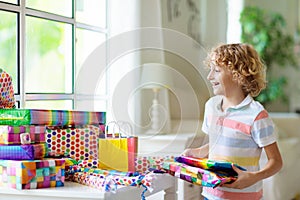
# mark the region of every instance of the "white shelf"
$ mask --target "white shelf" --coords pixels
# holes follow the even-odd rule
[[[141,195],[144,190],[144,187],[135,187],[131,186],[125,187],[119,186],[116,193],[108,192],[103,192],[97,189],[83,185],[73,182],[65,182],[65,185],[62,187],[57,187],[38,189],[23,190],[11,189],[13,188],[0,187],[0,200],[5,200],[9,199],[18,200],[41,200],[39,199],[48,200],[62,200],[60,199],[69,200],[81,200],[94,199],[98,200],[109,199],[141,199]],[[153,182],[153,191],[150,193],[148,190],[144,196],[150,196],[158,192],[165,190],[170,192],[166,192],[167,198],[165,199],[176,199],[175,178],[167,174],[157,174]]]

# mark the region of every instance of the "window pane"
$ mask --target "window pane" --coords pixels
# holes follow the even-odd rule
[[[19,3],[18,2],[18,0],[3,0],[0,2],[5,2],[15,4]]]
[[[18,79],[16,58],[17,52],[16,41],[17,41],[16,37],[17,33],[17,14],[15,13],[0,11],[0,43],[1,48],[0,53],[0,67],[12,76],[14,88],[15,93],[18,93],[18,89],[17,84]]]
[[[54,0],[26,0],[26,7],[38,10],[56,14],[68,17],[72,17],[72,0],[58,0],[60,1]]]
[[[82,66],[86,60],[95,49],[99,50],[100,48],[104,51],[106,47],[104,46],[105,44],[106,37],[104,33],[100,33],[92,31],[81,29],[77,28],[79,29],[76,29],[76,78],[79,74]],[[98,90],[97,94],[106,94],[106,85],[105,74],[100,74],[102,75],[101,80],[101,88],[99,89]],[[99,55],[99,59],[105,59],[105,55]]]
[[[74,109],[78,110],[95,111],[106,112],[107,108],[107,101],[105,100],[78,100],[76,103],[76,108]]]
[[[32,17],[26,17],[26,74],[25,93],[72,93],[72,73],[73,75],[72,66],[72,25],[53,21]]]
[[[76,0],[76,19],[78,22],[87,24],[104,28],[106,27],[106,0]]]
[[[28,109],[41,109],[58,110],[72,110],[73,104],[72,100],[43,100],[39,101],[26,101],[25,104],[25,108]]]

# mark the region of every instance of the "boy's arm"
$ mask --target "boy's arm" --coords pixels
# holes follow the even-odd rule
[[[207,144],[204,145],[198,148],[191,148],[184,150],[184,152],[180,155],[185,156],[200,158],[206,158],[208,157],[209,149],[209,145]]]
[[[231,188],[242,189],[248,187],[254,184],[259,181],[274,175],[275,174],[281,169],[283,164],[282,160],[281,155],[276,142],[264,147],[264,148],[267,155],[268,161],[264,168],[259,171],[255,172],[251,172],[243,171],[239,169],[233,165],[233,169],[238,173],[238,179],[234,182],[230,184],[225,184],[222,186]]]

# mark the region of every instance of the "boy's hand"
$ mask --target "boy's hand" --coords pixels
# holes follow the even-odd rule
[[[256,177],[254,173],[241,170],[232,164],[232,169],[237,172],[238,176],[237,181],[236,179],[233,183],[227,184],[222,185],[222,187],[225,187],[239,189],[243,189],[252,185],[256,183],[257,181],[255,177]]]
[[[188,156],[186,157],[192,156],[192,149],[185,149],[181,154],[181,156]]]

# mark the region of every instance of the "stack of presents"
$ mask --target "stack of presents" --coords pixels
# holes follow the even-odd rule
[[[235,181],[237,174],[231,169],[231,163],[210,161],[211,160],[186,157],[162,156],[138,156],[138,137],[131,134],[132,130],[129,124],[125,122],[114,122],[106,123],[105,112],[96,112],[61,110],[23,109],[16,109],[14,105],[14,95],[10,76],[0,69],[1,98],[0,103],[0,186],[18,189],[33,189],[64,186],[65,181],[75,182],[105,191],[115,191],[120,186],[142,186],[147,190],[151,190],[154,177],[159,173],[165,173],[195,184],[210,187],[216,187],[221,184]]]

